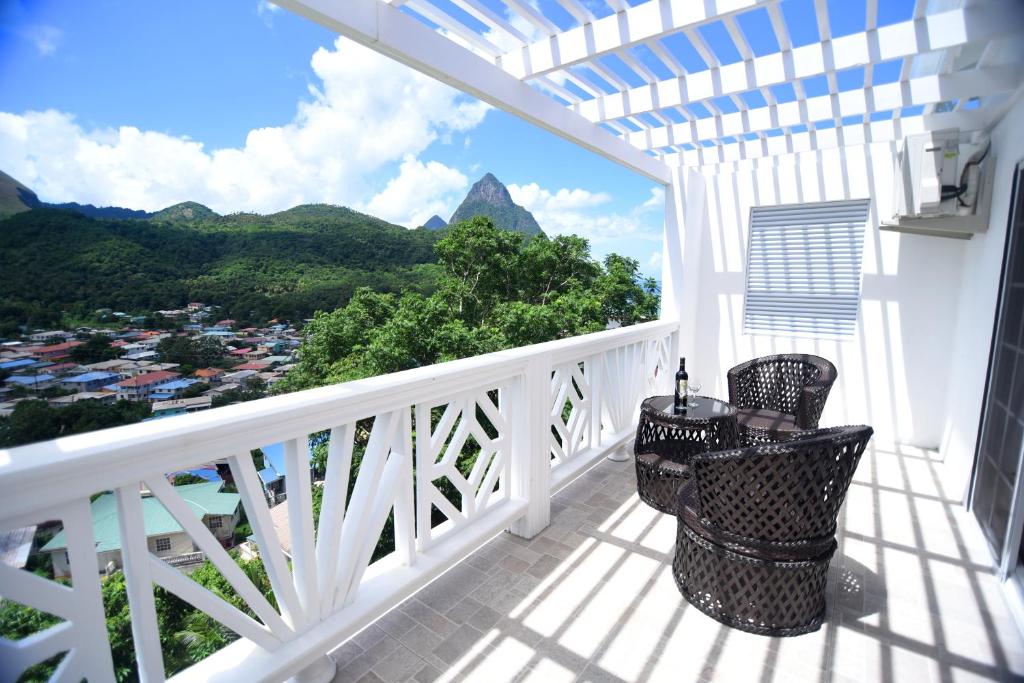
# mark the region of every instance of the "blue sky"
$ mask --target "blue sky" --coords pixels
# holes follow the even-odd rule
[[[434,209],[446,219],[472,183],[488,170],[509,186],[522,187],[542,225],[551,232],[569,231],[576,220],[578,232],[592,238],[596,256],[615,251],[636,257],[648,273],[656,274],[663,206],[651,201],[654,183],[496,109],[473,115],[453,130],[443,120],[453,107],[472,104],[464,95],[447,102],[429,97],[425,139],[375,152],[373,145],[354,156],[367,162],[356,167],[346,139],[328,140],[337,147],[307,161],[350,164],[333,178],[342,189],[320,177],[285,196],[268,198],[257,189],[211,195],[195,182],[207,165],[194,147],[178,151],[180,139],[202,144],[201,153],[244,149],[251,130],[294,126],[301,103],[316,103],[326,89],[322,73],[342,69],[358,46],[335,43],[337,37],[309,21],[251,0],[183,1],[172,4],[101,0],[94,2],[3,2],[0,17],[0,167],[51,201],[75,201],[150,209],[191,198],[223,211],[280,209],[299,201],[343,203],[403,224],[418,219],[416,205]],[[331,114],[376,119],[393,125],[374,132],[383,139],[408,126],[416,111],[395,114],[385,101]],[[249,179],[258,189],[274,185],[274,159],[263,159],[267,175]],[[339,57],[316,73],[311,62],[316,51]],[[136,129],[135,142],[126,139],[121,127]],[[359,125],[337,127],[360,138]],[[289,162],[281,161],[280,175],[293,175]],[[316,144],[296,133],[291,144]],[[68,160],[91,154],[97,157],[75,164]],[[394,71],[415,76],[410,70],[395,64]],[[403,194],[409,207],[394,199]],[[160,164],[161,154],[173,159]]]
[[[407,226],[416,226],[435,212],[447,218],[473,182],[488,170],[507,184],[517,200],[532,210],[548,233],[576,232],[591,239],[596,257],[614,251],[635,257],[648,274],[659,275],[663,205],[657,186],[631,172],[500,111],[491,108],[261,0],[181,0],[175,3],[47,0],[0,0],[0,168],[36,190],[44,200],[116,205],[153,210],[184,200],[200,201],[221,212],[280,210],[299,203],[326,202],[347,205]],[[784,0],[781,5],[795,45],[818,41],[812,0]],[[864,30],[865,0],[828,0],[832,30],[836,36]],[[758,56],[778,49],[764,9],[739,16],[739,27]],[[698,29],[709,48],[723,64],[740,58],[720,23]],[[662,43],[688,71],[708,68],[689,42],[678,34]],[[888,0],[879,3],[880,25],[909,19],[913,0]],[[574,22],[554,0],[534,0],[556,24],[565,28]],[[605,58],[601,65],[634,86],[639,77],[617,58]],[[665,68],[649,50],[637,49],[633,55],[663,79]],[[838,73],[840,89],[863,88],[864,73]],[[602,1],[585,0],[598,17],[611,11]],[[805,78],[805,91],[814,96],[823,84]],[[757,92],[742,95],[750,106],[764,106]],[[893,69],[878,68],[874,79],[891,78]],[[701,105],[690,106],[691,116],[710,115]],[[786,101],[788,84],[774,89],[780,101]],[[480,0],[497,11],[505,11],[499,0]],[[725,113],[736,106],[726,100],[716,103]]]

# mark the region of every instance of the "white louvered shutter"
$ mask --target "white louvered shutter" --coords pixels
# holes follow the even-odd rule
[[[848,337],[854,333],[860,296],[862,253],[870,199],[791,205],[753,207],[751,213],[744,307],[744,332],[761,333],[809,336]]]

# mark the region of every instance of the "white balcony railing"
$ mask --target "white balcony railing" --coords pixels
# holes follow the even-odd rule
[[[177,417],[76,436],[0,452],[0,531],[59,519],[66,530],[72,585],[63,585],[0,563],[0,595],[63,618],[64,622],[17,642],[0,642],[0,679],[13,680],[26,667],[67,651],[55,679],[113,680],[90,517],[90,495],[100,491],[116,492],[123,560],[140,680],[163,681],[164,673],[152,586],[157,583],[240,635],[239,640],[173,677],[173,681],[279,681],[304,671],[309,680],[325,654],[456,563],[502,529],[531,538],[548,524],[551,494],[632,435],[639,401],[645,395],[669,390],[671,362],[678,347],[677,323],[658,321]],[[218,458],[227,458],[276,598],[277,610],[255,587],[167,481],[165,474]],[[147,550],[139,482],[151,490],[256,615],[250,618]],[[292,557],[290,564],[279,544],[249,449],[284,441]],[[330,429],[329,453],[318,532],[314,532],[310,472],[305,460],[308,435]],[[358,421],[374,419],[356,479],[350,488],[354,433]],[[470,437],[481,451],[468,478],[457,471],[455,460]],[[373,562],[372,553],[392,511],[395,551]],[[436,483],[445,478],[459,491],[460,506],[442,495]],[[448,519],[432,526],[432,507]]]

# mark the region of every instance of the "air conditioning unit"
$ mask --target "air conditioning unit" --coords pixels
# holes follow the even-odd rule
[[[896,162],[892,218],[881,222],[879,229],[915,234],[965,239],[987,230],[991,197],[991,173],[994,163],[988,139],[973,141],[954,129],[906,137]]]

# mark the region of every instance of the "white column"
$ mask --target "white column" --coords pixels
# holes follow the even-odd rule
[[[513,427],[511,435],[511,497],[524,499],[529,503],[526,513],[509,527],[510,532],[524,538],[532,538],[541,532],[550,523],[550,452],[551,366],[550,357],[546,356],[531,359],[523,376],[509,388],[507,394],[510,401]],[[503,400],[507,392],[502,392]]]
[[[661,318],[678,320],[680,325],[676,356],[694,356],[696,346],[695,335],[699,296],[700,260],[703,235],[707,229],[706,212],[706,187],[704,177],[695,171],[676,166],[671,169],[672,182],[666,186],[665,224],[663,246]]]

